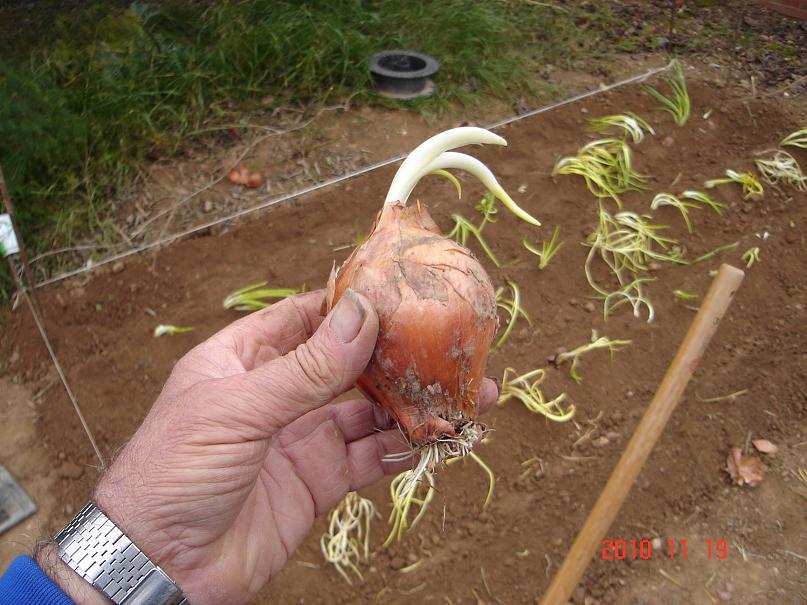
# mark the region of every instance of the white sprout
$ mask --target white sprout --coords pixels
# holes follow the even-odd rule
[[[424,168],[421,171],[401,200],[405,204],[418,181],[425,176],[431,173],[442,173],[447,169],[459,169],[470,173],[479,179],[486,188],[519,218],[533,225],[540,226],[540,222],[519,207],[498,182],[494,175],[487,166],[477,159],[462,153],[452,152],[444,152]]]
[[[474,127],[462,127],[446,131],[432,137],[420,145],[407,156],[394,177],[385,200],[385,206],[398,202],[405,204],[418,181],[428,174],[450,168],[466,170],[481,180],[513,213],[532,225],[540,226],[540,222],[516,205],[499,184],[490,170],[478,160],[464,154],[447,152],[452,149],[471,144],[489,144],[506,145],[505,139],[485,129]]]
[[[154,338],[159,337],[166,335],[173,335],[190,332],[194,330],[194,327],[181,327],[173,325],[167,324],[159,324],[155,329],[153,333]]]

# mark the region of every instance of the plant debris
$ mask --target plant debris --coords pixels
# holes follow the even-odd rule
[[[778,447],[767,439],[757,439],[751,441],[756,450],[762,453],[769,454],[774,454],[778,452]]]
[[[234,184],[239,184],[251,189],[256,189],[264,185],[265,179],[262,173],[249,170],[246,166],[242,164],[237,168],[228,173],[228,180]]]
[[[767,468],[758,457],[747,455],[743,455],[741,448],[735,447],[731,449],[727,461],[727,470],[733,482],[739,485],[747,484],[753,487],[757,486],[764,478],[765,472]]]

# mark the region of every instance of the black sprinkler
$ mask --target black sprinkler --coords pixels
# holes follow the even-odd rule
[[[378,53],[371,58],[369,67],[374,79],[377,92],[383,96],[400,100],[407,100],[431,96],[436,90],[436,86],[431,77],[439,70],[439,63],[433,57],[415,51],[405,50],[391,50]]]

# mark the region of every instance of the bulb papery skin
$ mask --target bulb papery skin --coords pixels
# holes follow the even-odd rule
[[[384,206],[367,240],[356,248],[337,273],[332,273],[323,311],[331,310],[348,286],[368,298],[379,316],[379,335],[371,360],[356,385],[367,397],[379,404],[395,418],[415,446],[435,441],[446,436],[454,436],[459,428],[476,418],[480,388],[489,351],[497,326],[497,313],[494,289],[486,272],[469,250],[442,235],[424,207],[419,204],[409,206],[395,202]]]

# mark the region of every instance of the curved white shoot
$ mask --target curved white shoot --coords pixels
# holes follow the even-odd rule
[[[403,202],[406,194],[410,191],[421,177],[421,171],[445,151],[471,144],[486,144],[507,145],[505,139],[487,130],[476,127],[461,127],[442,132],[425,141],[410,153],[401,165],[392,181],[391,185],[385,200],[385,205],[399,201]]]
[[[420,173],[412,180],[411,185],[400,200],[405,204],[414,188],[418,183],[420,179],[429,174],[447,169],[458,169],[466,171],[478,178],[488,190],[496,196],[510,211],[523,220],[536,226],[541,226],[540,222],[516,204],[499,183],[490,169],[477,159],[462,153],[452,152],[445,152],[440,155],[429,164],[421,169]]]

